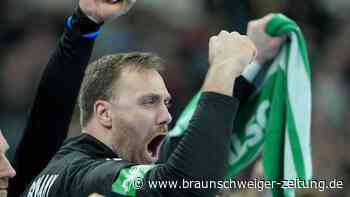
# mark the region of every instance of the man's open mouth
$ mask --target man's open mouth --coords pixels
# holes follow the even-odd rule
[[[163,142],[166,135],[164,134],[159,134],[157,135],[151,139],[147,146],[147,151],[153,162],[157,161],[159,157],[160,149],[161,146]]]

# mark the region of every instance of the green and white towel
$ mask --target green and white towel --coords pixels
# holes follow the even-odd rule
[[[308,59],[306,45],[301,31],[295,22],[280,14],[276,14],[269,22],[266,30],[269,35],[274,36],[280,36],[284,34],[288,35],[288,40],[283,45],[280,52],[269,66],[249,65],[243,74],[247,78],[254,78],[259,71],[263,68],[267,68],[265,75],[262,80],[258,83],[256,92],[242,105],[236,121],[240,126],[234,130],[231,139],[231,146],[229,164],[229,170],[227,174],[227,178],[233,177],[254,161],[258,155],[262,153],[264,171],[266,180],[310,180],[312,176],[312,169],[310,135],[311,119],[311,71]],[[172,137],[182,135],[186,129],[198,103],[201,92],[199,92],[186,107],[169,136]],[[294,189],[283,189],[274,187],[271,191],[274,197],[287,197],[295,196]]]

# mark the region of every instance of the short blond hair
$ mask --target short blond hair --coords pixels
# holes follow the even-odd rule
[[[111,55],[107,55],[88,65],[82,84],[80,91],[78,100],[80,112],[80,120],[82,127],[86,126],[86,125],[91,118],[93,114],[93,107],[96,100],[109,100],[113,97],[114,93],[112,91],[113,82],[119,78],[121,71],[125,68],[131,68],[137,71],[150,69],[154,69],[158,71],[162,69],[163,60],[158,56],[151,53],[134,52],[132,53],[120,53]]]

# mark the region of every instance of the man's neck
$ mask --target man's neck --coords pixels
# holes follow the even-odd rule
[[[86,126],[82,128],[82,132],[90,135],[94,137],[110,148],[112,150],[113,150],[112,143],[110,140],[111,138],[108,136],[110,132],[104,128],[98,125],[99,124],[94,124],[94,122],[91,122],[86,125]]]

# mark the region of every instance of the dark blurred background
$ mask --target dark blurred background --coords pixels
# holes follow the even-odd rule
[[[328,191],[324,193],[310,190],[300,191],[299,196],[318,196],[341,197],[350,196],[349,182],[350,178],[350,155],[347,151],[350,147],[347,142],[350,134],[350,109],[348,104],[350,83],[350,43],[349,39],[350,31],[350,0],[263,0],[178,0],[174,1],[154,0],[140,1],[131,12],[115,21],[104,26],[103,31],[97,40],[92,60],[106,54],[124,51],[149,51],[157,53],[167,61],[164,75],[170,92],[173,96],[174,105],[171,109],[175,121],[184,106],[200,86],[207,69],[207,60],[208,40],[210,36],[216,34],[222,29],[245,33],[248,21],[260,17],[271,12],[282,12],[296,21],[300,26],[307,41],[310,60],[313,72],[312,82],[313,88],[312,142],[314,174],[316,179],[331,179],[335,178],[344,180],[344,189]],[[77,1],[67,0],[39,0],[15,1],[1,0],[0,5],[0,126],[11,146],[9,157],[13,158],[15,147],[21,137],[41,74],[55,46],[58,36],[62,33],[66,16],[70,15],[77,5]],[[70,136],[75,135],[80,131],[78,110],[76,110],[71,127]],[[223,195],[224,196],[264,196],[267,194],[251,191],[242,191]]]

